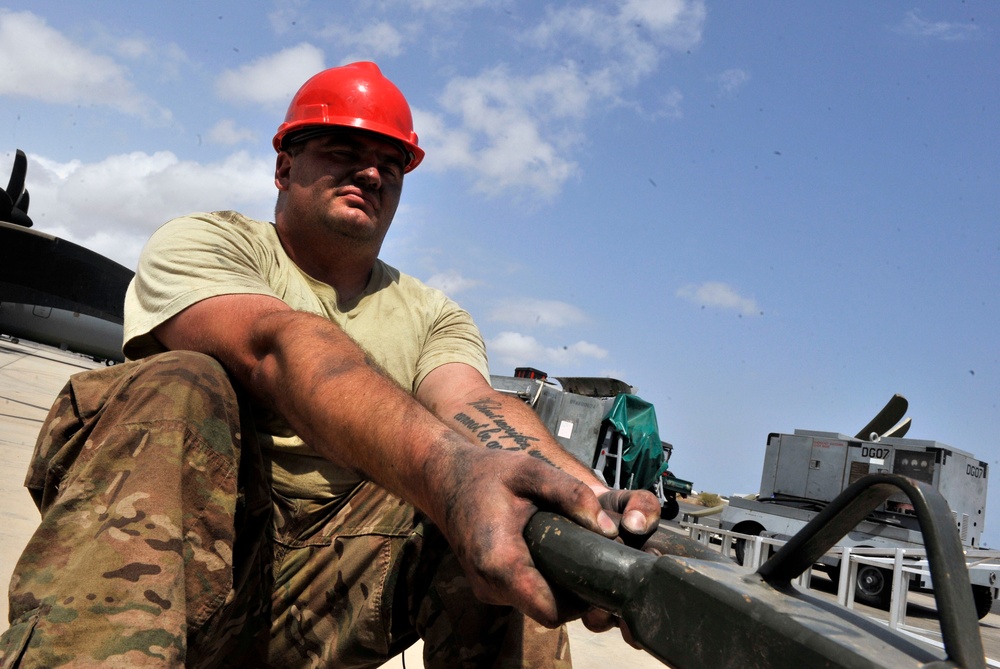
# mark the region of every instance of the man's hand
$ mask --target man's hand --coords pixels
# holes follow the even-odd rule
[[[616,623],[609,614],[596,610],[585,611],[575,602],[560,601],[534,567],[521,533],[534,511],[539,508],[557,512],[587,528],[610,538],[620,536],[628,545],[638,545],[659,526],[659,501],[650,492],[610,490],[600,482],[588,467],[561,448],[540,422],[536,413],[519,398],[495,392],[475,369],[455,362],[437,368],[426,377],[417,390],[416,398],[465,439],[474,450],[461,456],[483,467],[483,479],[473,475],[459,475],[459,481],[437,481],[438,489],[475,480],[473,485],[457,485],[457,491],[471,501],[465,505],[449,502],[446,533],[480,600],[513,605],[539,622],[550,626],[582,616],[586,625],[606,629]],[[600,509],[621,513],[621,526]],[[473,515],[481,513],[484,520],[473,520]]]
[[[578,601],[559,598],[535,567],[523,537],[524,526],[539,507],[559,513],[585,528],[611,538],[621,535],[639,538],[653,534],[659,523],[659,505],[655,496],[645,491],[616,491],[603,489],[599,498],[593,488],[538,459],[523,454],[477,448],[473,446],[443,454],[435,466],[435,486],[445,507],[437,514],[432,512],[464,569],[476,596],[484,602],[513,606],[544,625],[551,627],[582,616],[586,627],[600,632],[616,625],[616,620],[604,611],[581,609]],[[604,509],[622,514],[621,528]]]
[[[435,488],[440,494],[440,510],[427,510],[441,528],[464,569],[476,596],[483,602],[513,606],[542,624],[551,627],[580,616],[584,612],[575,605],[558,599],[552,589],[535,567],[523,536],[524,527],[537,509],[542,508],[560,513],[586,528],[610,538],[617,536],[618,528],[589,486],[540,460],[524,454],[485,449],[470,445],[441,454],[434,463]]]

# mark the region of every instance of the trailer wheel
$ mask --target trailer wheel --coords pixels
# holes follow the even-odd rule
[[[673,520],[679,515],[679,504],[675,495],[669,495],[666,501],[661,506],[661,510],[660,515],[662,520]]]
[[[978,619],[982,619],[991,611],[994,599],[993,596],[993,587],[982,585],[972,585],[972,592]]]
[[[889,608],[891,596],[892,572],[872,565],[859,565],[855,585],[855,599],[862,603],[876,608],[885,609]]]

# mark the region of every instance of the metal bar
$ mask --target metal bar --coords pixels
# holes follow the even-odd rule
[[[889,625],[891,629],[896,629],[902,626],[905,622],[909,576],[903,572],[903,565],[904,549],[897,547],[893,561],[893,580],[891,584],[891,594],[889,616]]]
[[[852,572],[851,547],[844,546],[842,554],[840,572],[838,586],[838,603],[842,606],[849,608],[853,608],[853,598],[854,592],[853,585],[856,578],[856,567]]]
[[[524,532],[537,566],[551,583],[623,618],[636,641],[654,656],[676,669],[728,667],[744,669],[819,666],[834,668],[982,668],[986,666],[960,545],[943,498],[930,488],[930,493],[901,478],[876,475],[862,485],[853,485],[832,503],[836,511],[825,514],[825,523],[795,537],[756,572],[750,574],[716,552],[688,538],[659,531],[651,544],[659,558],[604,539],[555,514],[538,512]],[[933,577],[944,584],[938,603],[947,658],[866,618],[789,584],[829,548],[830,535],[839,530],[836,541],[899,487],[914,501],[927,541]],[[945,619],[949,625],[967,625],[963,633],[945,629]]]
[[[617,451],[616,455],[615,478],[614,488],[621,489],[621,475],[623,452],[623,437],[619,435],[617,438]]]
[[[940,658],[937,653],[870,620],[793,587],[782,591],[728,560],[711,561],[667,555],[658,558],[588,532],[561,516],[541,511],[531,519],[525,533],[536,564],[551,583],[596,606],[615,613],[627,623],[635,641],[649,653],[675,669],[797,669],[820,666],[835,669],[953,668],[960,665]]]

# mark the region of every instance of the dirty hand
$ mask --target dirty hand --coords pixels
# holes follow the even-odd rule
[[[616,523],[602,510],[601,502],[589,486],[541,460],[524,454],[470,447],[450,449],[440,453],[433,466],[434,509],[425,509],[443,531],[464,570],[475,594],[482,602],[512,606],[544,625],[552,627],[580,616],[582,612],[576,602],[560,601],[542,575],[535,568],[523,535],[528,520],[540,507],[559,513],[585,528],[611,538],[617,535]],[[642,532],[647,525],[648,503],[633,503],[619,507],[628,509],[624,523],[627,529]]]

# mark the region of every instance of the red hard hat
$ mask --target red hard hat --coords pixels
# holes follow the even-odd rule
[[[280,152],[285,137],[296,130],[317,126],[332,126],[363,129],[384,136],[403,145],[410,158],[404,170],[408,173],[421,162],[426,152],[418,147],[418,136],[413,130],[412,117],[408,103],[398,88],[388,79],[384,77],[376,64],[369,62],[359,62],[325,70],[313,76],[300,88],[291,101],[285,119],[273,139],[273,147]]]

